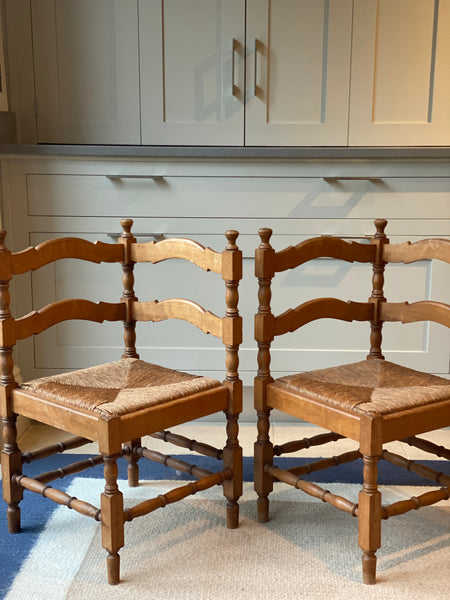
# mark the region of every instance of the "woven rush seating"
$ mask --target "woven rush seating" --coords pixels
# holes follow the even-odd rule
[[[327,236],[310,239],[277,252],[270,245],[271,229],[260,229],[261,244],[256,251],[256,275],[259,280],[259,307],[255,319],[255,338],[258,343],[258,372],[255,382],[255,406],[258,416],[258,436],[255,446],[255,486],[258,496],[258,520],[265,523],[269,518],[269,496],[275,482],[281,481],[358,518],[358,541],[362,551],[363,582],[369,584],[376,583],[376,552],[381,544],[381,520],[385,519],[450,498],[450,476],[387,450],[383,446],[386,442],[399,441],[440,457],[450,459],[450,450],[436,445],[416,435],[450,425],[450,380],[408,368],[385,360],[381,350],[383,325],[388,322],[412,323],[418,321],[431,321],[450,328],[450,304],[428,300],[413,302],[389,302],[384,295],[384,271],[389,263],[409,263],[421,260],[441,260],[450,264],[450,239],[429,239],[412,243],[390,244],[384,232],[388,221],[381,219],[375,221],[376,233],[367,244]],[[323,317],[345,321],[368,321],[370,328],[370,350],[366,360],[307,372],[301,372],[273,379],[270,372],[272,340]],[[336,298],[314,298],[277,316],[271,310],[272,292],[271,283],[276,274],[299,266],[318,257],[372,264],[372,293],[367,302],[344,301]],[[439,487],[416,498],[383,506],[377,483],[379,459],[383,459],[434,481]],[[363,485],[356,503],[323,489],[302,476],[363,458]],[[270,440],[270,414],[273,408],[329,430],[309,439],[291,441],[275,447]],[[359,443],[359,449],[326,459],[287,469],[278,468],[274,457],[348,437]]]
[[[120,549],[124,544],[124,523],[213,486],[221,484],[226,500],[227,527],[236,529],[239,519],[238,499],[242,493],[242,451],[238,439],[238,418],[242,408],[242,383],[238,374],[238,352],[242,337],[242,321],[238,309],[238,287],[242,274],[242,254],[236,245],[237,231],[226,231],[227,244],[223,252],[217,252],[194,241],[180,238],[164,239],[158,242],[138,243],[131,231],[132,219],[121,220],[123,231],[117,243],[90,242],[79,238],[59,238],[13,254],[5,245],[6,231],[0,232],[0,409],[3,422],[2,476],[9,531],[17,534],[20,530],[20,503],[26,489],[101,522],[102,545],[107,551],[107,570],[109,584],[120,582]],[[59,323],[74,319],[97,322],[118,321],[123,323],[124,350],[120,360],[67,373],[34,379],[19,385],[14,378],[13,348],[16,342],[38,334]],[[117,275],[123,284],[123,293],[116,303],[100,302],[74,298],[59,300],[19,318],[11,315],[9,285],[13,277],[69,257],[96,263],[118,263]],[[168,319],[186,321],[202,332],[221,340],[224,347],[224,381],[183,372],[141,360],[136,349],[136,322],[151,322],[153,326]],[[205,277],[216,277],[224,291],[223,316],[218,316],[192,301],[181,297],[140,302],[134,292],[134,264],[139,263],[159,263],[170,259],[188,261],[205,271]],[[117,460],[123,456],[128,462],[128,485],[139,485],[139,459],[144,458],[192,475],[195,480],[124,510],[122,493],[119,488]],[[97,507],[49,485],[53,480],[82,471],[98,464],[104,464],[105,487]],[[18,414],[60,429],[72,436],[53,445],[22,453],[18,445],[16,422]],[[215,413],[226,419],[226,446],[219,448],[171,432],[166,429]],[[25,475],[26,464],[68,450],[81,447],[92,442],[98,443],[99,455],[32,477]],[[221,470],[211,471],[143,446],[142,436],[149,436],[218,460]],[[177,284],[181,287],[185,282],[181,276]]]

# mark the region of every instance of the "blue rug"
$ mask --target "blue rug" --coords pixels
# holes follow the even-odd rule
[[[21,504],[22,520],[22,533],[15,535],[8,534],[6,522],[6,504],[1,505],[0,522],[0,599],[5,597],[18,572],[40,536],[57,505],[50,501],[25,490],[24,499]],[[362,461],[357,461],[312,474],[303,478],[322,483],[361,484]],[[426,480],[405,470],[381,460],[379,471],[379,485],[425,486],[431,484]],[[139,463],[140,469],[140,479],[148,481],[175,479],[181,480],[196,479],[186,474],[142,459]],[[85,455],[71,455],[54,456],[25,466],[24,472],[32,477],[41,472],[50,470],[84,459]],[[183,460],[195,462],[197,466],[215,471],[220,467],[220,462],[208,457],[178,456]],[[278,458],[275,463],[282,468],[288,468],[313,461],[312,457],[301,460],[300,458]],[[102,464],[83,472],[82,479],[102,479],[103,474]],[[244,481],[249,482],[253,481],[253,459],[247,456],[244,460]],[[66,490],[75,478],[81,475],[77,474],[52,482],[53,487]],[[119,479],[126,479],[127,461],[119,460]],[[422,461],[422,463],[438,471],[445,465],[442,461]]]

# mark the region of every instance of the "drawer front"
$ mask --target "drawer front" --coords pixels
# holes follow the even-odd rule
[[[145,176],[117,178],[105,175],[27,174],[28,216],[89,217],[112,217],[193,218],[197,217],[237,219],[242,218],[263,219],[373,219],[379,217],[396,220],[423,219],[426,205],[426,219],[450,219],[450,178],[380,178],[373,181],[299,177],[251,177]]]
[[[274,377],[284,373],[314,369],[364,359],[369,349],[369,325],[365,323],[344,323],[332,320],[322,320],[307,325],[298,332],[282,336],[274,341],[271,366]],[[118,323],[98,324],[76,321],[59,324],[33,340],[33,367],[27,377],[84,367],[116,359],[121,355],[123,344],[122,325]],[[273,280],[273,313],[278,314],[311,298],[333,296],[346,300],[366,301],[372,291],[370,266],[320,259],[293,271],[278,274]],[[137,347],[143,359],[173,368],[205,374],[221,378],[224,372],[224,351],[220,340],[204,335],[189,324],[178,321],[169,321],[161,323],[140,323],[137,327]],[[121,295],[121,270],[119,265],[96,265],[79,261],[60,261],[32,274],[33,306],[23,306],[24,312],[67,297],[76,297],[115,302]],[[182,261],[171,261],[156,265],[144,264],[136,265],[136,293],[140,300],[162,299],[173,296],[190,298],[218,314],[224,314],[224,285],[215,274],[206,274],[189,263]],[[437,324],[385,324],[383,349],[387,359],[415,368],[437,373],[447,373],[450,342],[447,329]],[[386,296],[391,301],[413,301],[426,298],[448,299],[450,292],[448,266],[437,262],[421,261],[408,266],[390,265],[386,273]],[[257,366],[257,348],[253,338],[253,316],[257,309],[257,281],[254,275],[253,252],[258,243],[258,236],[244,235],[239,238],[244,254],[244,277],[240,287],[240,311],[244,319],[244,339],[240,353],[240,373],[246,385],[251,385]],[[195,237],[201,243],[219,250],[224,247],[223,235],[203,235]],[[308,236],[278,236],[279,248],[299,242]],[[34,245],[54,236],[44,233],[33,233],[29,241]],[[104,237],[91,234],[82,236],[93,241]],[[404,241],[404,237],[393,237],[392,243]],[[179,235],[175,230],[170,235]]]

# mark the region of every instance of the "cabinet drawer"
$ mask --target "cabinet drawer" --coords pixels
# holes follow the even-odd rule
[[[378,217],[390,219],[423,219],[425,205],[427,219],[450,218],[450,178],[401,178],[389,177],[372,180],[353,180],[333,178],[282,177],[238,177],[162,176],[156,175],[119,177],[104,175],[29,174],[27,178],[28,212],[29,216],[49,216],[148,217],[160,218],[169,217],[187,218],[194,217],[301,219],[370,219]]]

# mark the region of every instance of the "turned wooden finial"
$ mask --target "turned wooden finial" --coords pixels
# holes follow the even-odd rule
[[[258,231],[262,244],[262,246],[270,246],[269,242],[270,238],[272,235],[272,229],[268,228],[262,228],[258,230]]]
[[[384,232],[385,229],[388,223],[389,222],[385,219],[376,219],[374,222],[377,231],[374,237],[378,239],[381,238],[385,238],[386,236]]]
[[[122,238],[129,238],[133,237],[132,233],[131,232],[131,228],[133,224],[133,220],[128,218],[126,219],[121,219],[120,223],[124,231],[121,235]]]
[[[230,250],[235,249],[237,248],[236,243],[237,237],[239,236],[239,232],[235,230],[227,230],[229,231],[224,232],[228,242],[227,249]]]
[[[0,250],[5,250],[6,248],[6,247],[4,243],[7,233],[7,231],[5,230],[0,230]]]

